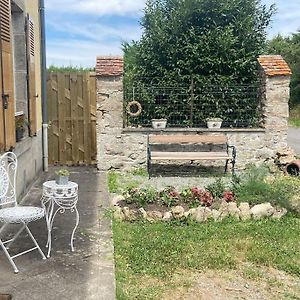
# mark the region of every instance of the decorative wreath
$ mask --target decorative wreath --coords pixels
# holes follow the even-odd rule
[[[136,117],[140,115],[142,111],[142,107],[140,103],[138,101],[134,100],[132,101],[130,101],[127,105],[127,106],[126,110],[129,115],[133,117]],[[134,108],[134,110],[131,109]]]

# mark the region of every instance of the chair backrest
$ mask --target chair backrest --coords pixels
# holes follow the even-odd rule
[[[16,179],[17,163],[17,159],[16,155],[12,152],[7,152],[0,156],[0,207],[5,204],[12,204],[12,203],[16,204]]]

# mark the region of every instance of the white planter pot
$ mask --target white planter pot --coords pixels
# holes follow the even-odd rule
[[[60,175],[56,177],[56,184],[61,185],[67,185],[69,180],[69,176],[62,176]]]
[[[155,129],[166,128],[167,120],[168,119],[152,119],[152,127]]]
[[[223,121],[207,121],[207,127],[211,129],[217,129],[221,128],[222,122]]]

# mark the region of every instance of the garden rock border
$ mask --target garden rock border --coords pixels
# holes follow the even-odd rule
[[[213,219],[216,221],[221,221],[226,217],[233,217],[238,220],[245,221],[251,219],[257,220],[268,217],[274,219],[279,219],[284,216],[288,211],[284,208],[274,207],[268,202],[255,205],[250,208],[249,202],[242,202],[238,207],[236,202],[230,202],[222,201],[219,210],[207,208],[209,207],[200,206],[196,208],[192,208],[186,211],[182,206],[175,206],[170,208],[170,210],[164,213],[157,211],[147,211],[143,208],[137,209],[129,209],[129,207],[121,207],[117,204],[125,199],[122,195],[118,195],[112,198],[112,205],[114,206],[113,213],[114,218],[118,220],[132,222],[138,220],[146,220],[150,222],[160,221],[181,220],[189,218],[198,222],[205,222],[209,219]]]

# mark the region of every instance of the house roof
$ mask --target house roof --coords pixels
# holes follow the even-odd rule
[[[107,76],[118,76],[123,74],[124,62],[123,57],[115,56],[99,56],[98,58],[97,56],[96,67],[96,75]]]
[[[259,56],[258,61],[261,66],[266,74],[266,75],[271,76],[291,75],[292,74],[291,70],[285,60],[283,59],[281,55],[261,55],[263,56]]]

